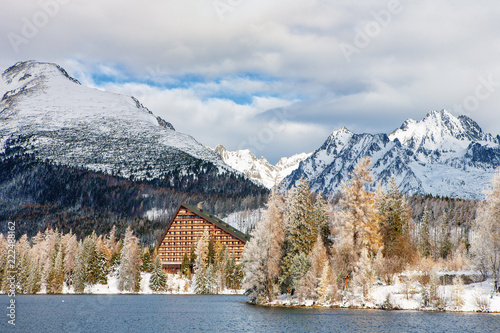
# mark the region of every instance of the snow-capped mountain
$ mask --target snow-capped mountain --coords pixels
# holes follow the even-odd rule
[[[65,70],[54,64],[29,61],[16,63],[2,74],[0,81],[0,89],[3,97],[0,102],[0,156],[8,156],[19,151],[25,154],[31,154],[40,160],[45,160],[72,167],[79,167],[135,179],[155,179],[169,172],[180,174],[197,173],[209,167],[219,174],[242,175],[222,162],[219,155],[197,142],[193,137],[176,131],[172,125],[154,114],[133,97],[103,91],[83,86],[75,79],[69,76]]]
[[[337,191],[342,180],[346,182],[356,163],[364,156],[371,156],[374,180],[386,185],[392,175],[394,175],[402,191],[412,194],[420,193],[461,198],[480,199],[490,182],[495,169],[500,165],[500,137],[483,132],[477,123],[465,116],[456,117],[445,110],[431,112],[420,121],[409,119],[398,129],[390,134],[354,134],[344,127],[332,133],[321,147],[300,164],[299,168],[283,181],[284,187],[290,187],[301,177],[307,178],[313,190],[328,193]]]
[[[226,164],[243,173],[251,179],[258,182],[268,188],[270,188],[279,183],[294,170],[299,166],[299,163],[311,155],[310,153],[302,153],[287,157],[281,158],[276,165],[270,164],[263,156],[259,159],[249,150],[228,151],[223,145],[218,145],[214,150]]]

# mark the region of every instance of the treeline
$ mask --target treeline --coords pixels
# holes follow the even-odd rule
[[[108,277],[113,276],[117,278],[119,291],[138,292],[141,287],[141,272],[151,273],[149,286],[153,292],[169,292],[174,288],[168,282],[168,278],[163,269],[158,254],[147,247],[141,247],[137,238],[129,226],[119,240],[117,230],[114,226],[109,234],[98,236],[94,233],[79,240],[74,233],[63,234],[56,230],[48,229],[31,238],[24,235],[17,241],[12,237],[0,234],[0,290],[6,293],[13,292],[17,294],[32,294],[43,292],[50,294],[61,294],[64,288],[79,293],[84,293],[87,287],[97,284],[108,284]],[[243,276],[242,269],[228,249],[219,242],[213,242],[206,231],[190,253],[186,253],[182,265],[180,275],[185,280],[184,291],[189,291],[190,280],[195,286],[195,292],[199,294],[217,294],[227,289],[239,289]]]
[[[17,235],[26,234],[31,237],[50,228],[66,233],[72,232],[81,239],[95,231],[99,235],[108,234],[114,224],[121,234],[130,225],[144,244],[154,244],[161,236],[171,215],[180,203],[196,204],[203,201],[206,209],[221,216],[235,211],[260,208],[267,199],[267,190],[257,186],[249,181],[237,176],[219,174],[210,166],[202,166],[204,172],[196,177],[170,174],[167,178],[148,181],[136,181],[80,168],[69,168],[46,161],[42,162],[28,154],[14,155],[12,157],[0,159],[0,219],[0,232],[6,233],[6,221],[17,221]],[[148,219],[146,213],[153,209],[162,212],[162,216],[152,220]]]
[[[493,192],[489,194],[487,201],[478,208],[476,202],[427,197],[409,198],[399,192],[394,178],[387,189],[373,187],[369,158],[364,158],[355,168],[349,181],[342,185],[339,194],[327,201],[319,194],[312,194],[306,180],[302,179],[297,186],[285,193],[275,192],[271,195],[261,221],[257,225],[243,255],[245,277],[244,282],[250,300],[256,303],[271,302],[277,295],[287,294],[323,302],[336,302],[352,296],[353,287],[366,298],[375,281],[391,285],[400,273],[412,269],[420,272],[423,299],[427,302],[439,302],[434,269],[439,265],[453,269],[476,268],[484,272],[484,278],[490,275],[498,281],[500,256],[500,217],[498,213],[500,205],[500,173],[495,179]]]
[[[153,267],[150,253],[148,248],[141,249],[138,239],[128,227],[120,241],[116,236],[116,227],[107,236],[92,234],[80,240],[72,233],[63,234],[56,230],[48,229],[44,232],[40,232],[31,239],[24,235],[17,241],[0,234],[0,284],[2,291],[7,292],[13,288],[17,294],[33,294],[44,290],[49,294],[57,294],[62,293],[64,287],[71,288],[77,293],[83,293],[86,287],[96,284],[107,284],[108,275],[112,273],[118,275],[119,289],[125,291],[137,292],[140,288],[141,272],[150,272]]]

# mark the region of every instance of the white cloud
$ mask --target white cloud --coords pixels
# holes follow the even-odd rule
[[[500,83],[500,65],[497,59],[500,52],[500,6],[493,0],[470,1],[400,0],[397,14],[391,14],[387,22],[348,63],[340,47],[341,43],[354,44],[359,32],[383,18],[393,1],[379,0],[361,2],[316,0],[276,1],[252,0],[232,1],[220,0],[232,7],[221,15],[212,1],[190,0],[107,1],[45,0],[4,0],[0,14],[0,66],[6,68],[19,60],[34,59],[59,63],[84,83],[136,95],[153,111],[205,144],[222,143],[229,146],[259,132],[271,118],[255,116],[267,110],[297,102],[287,110],[294,115],[293,124],[281,133],[285,139],[276,139],[265,146],[273,160],[284,152],[293,150],[292,144],[299,150],[317,149],[319,137],[342,125],[358,131],[388,131],[398,126],[407,117],[420,118],[432,109],[448,108],[459,114],[461,104],[474,94],[480,79],[490,76]],[[500,86],[475,108],[463,109],[486,130],[496,134],[500,133]],[[22,37],[28,22],[33,23],[36,15],[46,9],[40,3],[60,3],[54,15],[48,16],[47,22],[15,49],[7,36],[12,32]],[[115,84],[94,82],[95,74],[116,78]],[[193,126],[185,126],[184,117],[191,117]],[[235,102],[245,98],[245,103]]]

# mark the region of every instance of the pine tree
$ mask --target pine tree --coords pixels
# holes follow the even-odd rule
[[[260,303],[266,301],[272,301],[274,286],[281,272],[281,268],[282,248],[284,240],[284,205],[282,197],[276,193],[272,193],[267,204],[267,208],[263,214],[263,218],[257,225],[252,233],[252,237],[245,247],[242,258],[244,273],[243,285],[247,290],[247,295],[252,303]],[[231,262],[229,264],[234,272],[237,272],[238,265]],[[237,278],[233,275],[231,284],[236,282]]]
[[[297,286],[300,278],[306,273],[301,270],[305,269],[302,260],[308,256],[317,238],[319,227],[316,223],[318,221],[315,210],[310,189],[305,179],[301,179],[296,187],[292,188],[289,192],[286,204],[287,212],[285,227],[285,237],[283,247],[284,255],[282,265],[281,288],[283,292],[288,291],[292,292]]]
[[[155,292],[161,292],[165,290],[167,280],[163,270],[161,264],[159,256],[157,256],[154,265],[152,273],[151,274],[149,287]]]
[[[308,184],[305,179],[301,179],[297,187],[291,190],[287,203],[288,213],[286,227],[286,241],[288,245],[288,251],[294,255],[300,253],[308,254],[312,248],[316,240],[318,233],[318,226],[316,223],[322,217],[320,211],[317,215],[315,209],[312,199],[312,195]]]
[[[85,268],[87,276],[85,281],[91,285],[96,284],[99,278],[100,274],[100,266],[98,253],[96,247],[96,236],[94,232],[93,234],[87,237],[83,241],[84,252],[83,254],[85,258],[86,267]]]
[[[392,176],[389,182],[389,190],[383,194],[379,204],[379,210],[381,217],[381,226],[380,230],[382,235],[382,240],[384,245],[383,252],[385,256],[395,256],[399,255],[398,251],[399,247],[399,243],[402,237],[404,231],[407,227],[409,216],[407,215],[403,206],[403,197],[399,191],[394,176]]]
[[[424,209],[424,212],[421,223],[421,228],[419,237],[420,241],[420,254],[424,257],[426,258],[430,256],[432,252],[432,249],[430,233],[429,220],[430,220],[428,206],[426,205]]]
[[[85,254],[83,243],[84,242],[80,241],[78,247],[73,274],[73,286],[76,293],[80,293],[84,292],[85,286],[87,279],[87,258]]]
[[[316,200],[314,206],[314,222],[313,224],[317,226],[319,234],[323,243],[327,248],[331,246],[332,242],[330,238],[331,234],[329,223],[329,215],[327,209],[327,203],[323,195],[321,193],[316,196]]]
[[[97,256],[97,271],[98,273],[96,277],[96,283],[103,284],[107,284],[108,282],[107,277],[110,271],[109,263],[106,254],[102,252],[99,252]]]
[[[213,238],[209,238],[208,245],[207,263],[208,265],[212,265],[214,263],[215,255],[215,248]]]
[[[183,256],[183,260],[182,260],[180,272],[185,276],[190,276],[190,264],[189,257],[187,252],[185,252]]]
[[[216,278],[215,266],[213,264],[209,264],[206,269],[204,273],[205,285],[205,292],[202,293],[205,294],[216,294],[215,286],[216,282],[215,280]]]
[[[453,247],[453,245],[451,239],[451,235],[448,223],[448,215],[449,215],[447,211],[445,211],[445,213],[441,218],[440,220],[441,228],[439,240],[439,257],[445,259],[447,259],[450,254],[451,254]]]
[[[142,271],[145,272],[151,272],[153,268],[153,264],[152,262],[150,253],[148,248],[145,248],[145,249],[142,256],[142,260],[143,264],[141,268]]]
[[[41,270],[40,266],[41,266],[38,260],[35,256],[32,255],[32,257],[31,264],[29,268],[29,277],[28,279],[26,293],[30,294],[34,294],[38,293],[41,289]]]

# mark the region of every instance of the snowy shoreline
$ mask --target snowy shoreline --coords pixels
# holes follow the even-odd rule
[[[298,296],[280,295],[274,301],[261,304],[260,305],[270,307],[329,308],[372,310],[380,310],[442,312],[469,313],[481,313],[500,314],[500,293],[491,293],[494,284],[492,278],[488,280],[463,286],[463,289],[458,296],[459,301],[457,301],[457,295],[453,293],[454,285],[442,285],[438,286],[438,292],[441,304],[438,306],[422,306],[423,300],[418,283],[413,283],[409,288],[405,290],[405,285],[401,283],[397,283],[394,285],[388,285],[374,286],[365,299],[358,293],[353,291],[343,292],[343,301],[324,302],[307,299],[300,300]]]
[[[177,274],[166,274],[167,278],[167,291],[155,292],[149,286],[151,274],[142,272],[141,277],[140,289],[138,292],[128,291],[120,291],[118,287],[118,276],[112,274],[108,275],[108,284],[101,284],[87,285],[82,293],[75,293],[73,286],[69,287],[65,284],[60,294],[47,294],[44,284],[39,292],[31,295],[151,295],[155,294],[160,295],[196,295],[193,285],[185,278],[181,277]],[[224,289],[219,292],[218,295],[244,295],[244,290],[238,290]]]
[[[423,306],[422,286],[416,281],[409,285],[399,281],[392,285],[373,285],[367,297],[363,297],[358,288],[350,288],[349,291],[339,292],[342,301],[321,301],[309,299],[301,299],[297,296],[279,295],[274,301],[255,305],[267,307],[323,308],[372,310],[399,311],[451,312],[458,313],[481,313],[500,314],[500,293],[491,293],[494,283],[492,279],[484,281],[461,286],[458,295],[455,285],[437,285],[437,292],[439,296],[439,306],[430,305]],[[65,285],[60,295],[168,295],[196,295],[194,285],[187,279],[176,274],[167,274],[167,290],[160,292],[154,292],[149,286],[151,273],[141,273],[141,284],[139,292],[120,291],[118,287],[118,276],[114,274],[108,275],[108,284],[98,284],[86,286],[83,293],[75,293],[74,288]],[[244,289],[237,290],[223,289],[217,295],[244,295]],[[39,293],[32,295],[47,295],[44,285]]]

